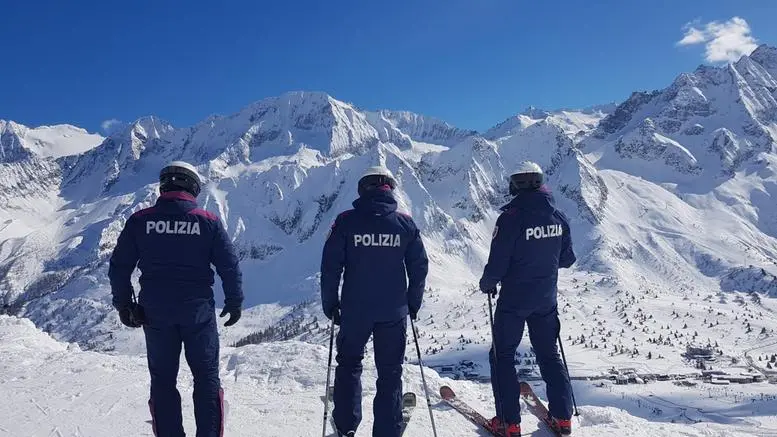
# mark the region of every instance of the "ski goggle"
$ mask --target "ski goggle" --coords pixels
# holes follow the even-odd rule
[[[531,190],[540,188],[543,182],[543,175],[538,173],[519,173],[511,175],[510,180],[510,193],[514,195],[523,190]]]
[[[172,187],[177,187],[189,192],[196,197],[199,195],[201,188],[197,180],[186,172],[169,172],[161,175],[160,180],[160,187],[166,190]]]
[[[359,181],[358,188],[360,194],[371,189],[382,186],[387,185],[393,190],[396,189],[396,181],[392,177],[384,175],[369,175],[365,176]]]

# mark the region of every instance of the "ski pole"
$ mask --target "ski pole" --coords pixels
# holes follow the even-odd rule
[[[414,322],[412,317],[410,317],[411,323],[411,327],[413,334],[415,345],[418,357],[419,366],[421,374],[422,382],[424,390],[432,426],[433,432],[434,437],[437,437],[436,427],[434,421],[430,399],[426,382],[423,370],[423,365],[418,339]]]
[[[559,345],[560,350],[569,382],[572,399],[575,411],[575,417],[580,415],[577,407],[571,378],[568,367],[567,363],[560,334],[561,324],[559,319],[557,317],[559,328],[557,338]]]
[[[499,407],[497,413],[497,417],[499,417],[502,428],[502,433],[506,435],[506,425],[503,420],[504,414],[503,406],[499,392],[501,387],[498,382],[498,374],[499,370],[498,366],[497,357],[496,342],[494,332],[494,322],[492,306],[492,299],[491,294],[488,294],[489,320],[492,339],[492,346],[491,351],[493,355],[494,365],[495,370],[493,375],[494,379],[494,390],[496,403]]]
[[[332,321],[331,325],[329,343],[329,353],[328,362],[327,377],[325,393],[324,400],[324,409],[323,424],[322,437],[326,437],[326,426],[328,415],[328,409],[329,391],[330,381],[332,362],[332,355],[335,326],[334,321]]]

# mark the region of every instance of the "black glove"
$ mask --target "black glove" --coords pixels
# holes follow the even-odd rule
[[[495,297],[498,293],[497,287],[492,287],[492,288],[484,290],[482,290],[483,293],[491,295],[493,297]]]
[[[119,316],[122,323],[127,326],[133,328],[138,328],[145,324],[145,316],[144,312],[143,307],[135,303],[131,303],[119,309]]]
[[[411,320],[415,321],[417,320],[418,310],[419,309],[411,309],[413,308],[409,309],[409,315],[411,319]]]
[[[221,313],[220,313],[219,317],[223,317],[229,313],[230,318],[224,323],[224,326],[231,326],[235,324],[241,317],[242,312],[241,307],[231,307],[225,306]]]

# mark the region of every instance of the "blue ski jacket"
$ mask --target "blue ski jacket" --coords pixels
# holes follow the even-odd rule
[[[572,245],[569,225],[566,216],[555,207],[551,193],[544,186],[539,190],[520,193],[510,203],[503,207],[493,232],[489,257],[480,282],[481,291],[486,291],[494,288],[501,282],[499,303],[513,308],[531,310],[541,307],[551,307],[557,303],[557,285],[558,269],[571,267],[576,260]]]
[[[323,248],[320,284],[323,310],[329,318],[336,307],[340,307],[342,319],[361,318],[376,322],[397,320],[417,312],[421,307],[428,268],[428,260],[419,230],[410,216],[396,212],[397,204],[389,189],[385,187],[367,193],[353,202],[354,209],[341,213],[334,222]],[[342,276],[343,280],[341,297],[337,296]]]
[[[130,277],[136,266],[141,271],[138,303],[143,306],[147,316],[166,319],[177,323],[191,323],[213,313],[215,304],[212,287],[214,282],[213,264],[222,281],[225,297],[225,307],[241,307],[243,301],[242,276],[233,246],[219,218],[210,212],[199,208],[194,197],[185,192],[166,192],[161,195],[154,206],[137,212],[130,216],[121,232],[110,260],[109,273],[114,307],[119,309],[131,303],[132,287]]]

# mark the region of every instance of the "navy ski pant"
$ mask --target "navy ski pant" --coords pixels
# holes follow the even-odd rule
[[[521,422],[519,405],[520,391],[515,366],[515,354],[524,333],[524,324],[528,325],[530,339],[542,377],[545,382],[549,405],[549,411],[552,416],[559,419],[570,419],[572,414],[571,389],[569,379],[557,348],[557,338],[560,331],[560,324],[556,306],[540,309],[530,313],[498,304],[495,312],[494,329],[494,345],[497,351],[496,364],[494,360],[493,346],[489,355],[493,391],[495,399],[497,416],[507,423],[516,424]]]
[[[181,398],[176,386],[182,346],[184,346],[186,360],[193,375],[194,385],[193,398],[197,431],[195,437],[223,437],[223,391],[220,386],[219,369],[219,342],[215,314],[202,322],[186,325],[172,324],[156,321],[144,326],[151,383],[149,406],[151,412],[154,434],[158,437],[185,437],[182,421]]]
[[[344,433],[352,430],[356,430],[362,419],[361,401],[362,397],[361,375],[365,347],[371,334],[373,337],[375,360],[378,376],[373,408],[374,421],[372,437],[399,437],[402,418],[402,365],[404,358],[407,335],[407,318],[389,322],[377,322],[348,319],[344,317],[336,340],[337,348],[335,377],[333,399],[334,403],[333,418],[338,429]]]

